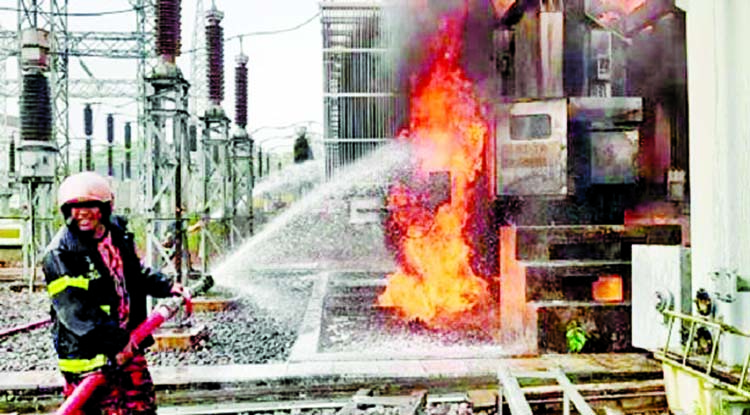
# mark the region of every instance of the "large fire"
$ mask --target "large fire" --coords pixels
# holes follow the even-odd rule
[[[471,84],[459,63],[461,48],[461,19],[447,17],[433,38],[427,43],[431,45],[431,55],[425,70],[413,80],[408,131],[401,133],[401,138],[409,141],[413,147],[417,165],[415,175],[417,181],[442,173],[450,179],[450,197],[436,208],[425,207],[425,199],[430,197],[412,183],[401,183],[392,187],[388,200],[393,222],[402,237],[398,240],[399,260],[398,270],[388,276],[387,288],[379,298],[380,306],[395,307],[409,320],[418,320],[432,326],[448,326],[465,312],[479,305],[489,297],[487,282],[473,272],[470,262],[471,251],[466,228],[474,204],[477,200],[475,190],[484,165],[483,155],[489,132],[488,124],[482,117],[479,102]]]

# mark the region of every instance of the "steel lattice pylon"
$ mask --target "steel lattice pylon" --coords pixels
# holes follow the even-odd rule
[[[29,277],[31,287],[37,279],[37,269],[38,257],[51,240],[54,232],[56,173],[67,173],[69,139],[68,135],[67,74],[67,0],[50,0],[46,14],[36,1],[18,0],[17,46],[27,47],[34,52],[18,60],[19,75],[24,78],[24,88],[19,105],[37,110],[30,114],[21,111],[21,142],[18,148],[21,162],[19,176],[21,185],[19,189],[23,198],[25,225],[23,252],[24,275]],[[42,121],[38,127],[34,121]]]
[[[196,0],[193,31],[191,40],[193,49],[190,58],[190,69],[191,97],[190,101],[191,113],[196,114],[204,114],[208,106],[208,91],[206,79],[207,63],[207,55],[205,47],[205,32],[204,28],[205,16],[204,0]]]
[[[230,235],[230,245],[235,246],[246,236],[252,235],[254,222],[252,193],[254,188],[253,141],[246,131],[247,119],[247,91],[248,87],[247,76],[247,70],[248,56],[241,54],[236,57],[235,78],[235,120],[236,128],[232,135],[232,169],[231,173],[232,183],[232,231]]]
[[[174,267],[179,280],[186,274],[186,265],[182,261],[182,223],[189,180],[188,99],[188,84],[177,71],[167,76],[155,75],[147,79],[146,118],[146,172],[146,219],[148,239],[146,245],[146,259],[148,265],[157,268]],[[163,245],[168,232],[174,232],[174,240],[176,256],[174,265]]]
[[[203,223],[200,234],[200,246],[201,272],[206,273],[209,265],[210,259],[226,251],[229,247],[228,243],[230,236],[230,220],[233,207],[231,203],[231,191],[232,157],[229,136],[229,120],[219,107],[213,107],[213,111],[209,110],[202,119],[203,133],[198,147],[200,160],[201,176],[203,181],[201,203],[199,209]]]
[[[252,201],[252,195],[254,184],[253,159],[253,141],[243,129],[233,133],[231,147],[231,177],[232,181],[231,196],[231,218],[232,216],[230,239],[229,244],[235,248],[243,239],[253,234],[253,223],[254,219]]]

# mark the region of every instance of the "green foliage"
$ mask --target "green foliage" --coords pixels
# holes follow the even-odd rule
[[[574,321],[569,322],[566,329],[566,337],[568,346],[568,350],[572,353],[578,353],[582,350],[590,336],[580,324],[577,320],[572,320]]]

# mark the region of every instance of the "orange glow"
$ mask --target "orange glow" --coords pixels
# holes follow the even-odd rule
[[[639,7],[645,3],[645,0],[597,0],[596,2],[595,9],[599,11],[597,18],[599,21],[605,24],[610,24],[619,20],[623,17],[632,13]]]
[[[621,302],[623,299],[623,289],[621,276],[617,275],[601,275],[592,285],[592,294],[595,301],[604,302]]]
[[[433,210],[426,206],[426,196],[412,185],[401,183],[393,186],[389,192],[388,203],[394,224],[401,232],[399,266],[396,272],[388,276],[388,286],[378,299],[380,306],[394,307],[409,320],[419,320],[431,326],[448,326],[462,319],[460,315],[480,305],[489,297],[487,282],[473,272],[470,262],[471,251],[465,230],[474,202],[474,188],[484,166],[483,154],[489,131],[488,123],[482,118],[479,104],[472,85],[459,64],[461,41],[460,20],[445,18],[434,39],[430,41],[432,55],[427,67],[420,77],[415,77],[410,100],[410,119],[408,131],[402,133],[400,137],[412,143],[417,165],[416,180],[429,178],[431,172],[450,172],[450,198]]]
[[[509,7],[514,4],[516,0],[493,0],[493,2],[495,9],[496,13],[498,16],[502,16]]]
[[[644,4],[646,0],[598,0],[599,7],[603,9],[608,10],[622,14],[630,14],[637,8]]]
[[[499,231],[500,243],[499,250],[501,279],[500,280],[500,316],[503,336],[500,340],[506,343],[522,343],[527,340],[525,331],[526,327],[536,327],[536,321],[532,325],[528,318],[537,318],[535,313],[527,314],[526,292],[526,273],[525,266],[516,259],[517,245],[517,234],[515,226],[502,226]],[[525,345],[524,350],[530,350],[537,345],[531,341]]]

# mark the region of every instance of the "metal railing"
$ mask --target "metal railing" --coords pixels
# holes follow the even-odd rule
[[[654,356],[665,363],[685,371],[706,381],[715,386],[732,392],[750,400],[750,390],[744,388],[747,378],[750,361],[750,353],[745,357],[739,380],[735,383],[726,380],[727,376],[719,377],[716,369],[717,353],[722,336],[729,334],[739,336],[750,339],[750,333],[742,331],[731,325],[702,316],[690,315],[671,310],[662,310],[661,312],[668,320],[668,333],[664,348],[654,352]],[[715,338],[712,342],[711,349],[707,364],[703,368],[697,359],[689,360],[691,353],[694,349],[694,342],[696,338],[696,333],[699,327],[705,327],[716,331]],[[681,352],[670,352],[669,347],[676,320],[689,324],[689,328],[687,341]]]

